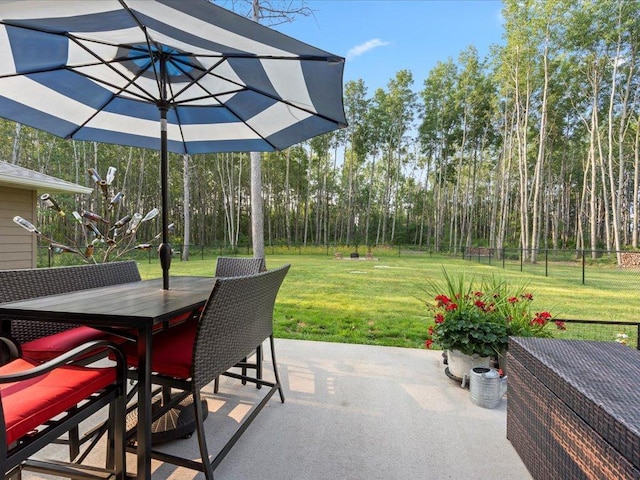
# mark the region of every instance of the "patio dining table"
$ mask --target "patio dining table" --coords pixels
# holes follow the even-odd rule
[[[3,326],[3,333],[7,333],[8,319],[22,319],[36,321],[51,321],[84,325],[107,330],[112,332],[121,329],[135,330],[138,360],[138,385],[137,472],[135,479],[151,479],[152,400],[151,371],[152,334],[155,326],[164,323],[180,314],[200,308],[206,303],[214,284],[214,277],[183,277],[177,276],[172,278],[171,288],[164,291],[162,279],[147,280],[56,295],[0,304],[0,322]]]

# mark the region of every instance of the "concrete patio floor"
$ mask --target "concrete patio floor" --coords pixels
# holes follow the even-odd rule
[[[349,480],[460,479],[525,480],[531,477],[506,437],[507,396],[496,409],[481,408],[470,402],[469,391],[445,376],[441,352],[412,349],[276,339],[276,351],[286,402],[281,404],[276,394],[214,472],[216,480]],[[220,395],[213,396],[212,385],[204,391],[211,413],[205,423],[208,433],[210,452],[216,452],[233,432],[237,424],[261,391],[224,377],[221,381]],[[153,461],[153,479],[201,479],[203,474]],[[197,458],[197,441],[195,436],[167,443],[162,448]],[[53,455],[64,457],[65,449],[57,445]],[[24,479],[44,478],[25,473]],[[131,455],[130,466],[135,471],[135,461]]]

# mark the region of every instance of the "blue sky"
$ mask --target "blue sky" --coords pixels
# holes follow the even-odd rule
[[[490,45],[503,43],[501,17],[502,2],[498,0],[308,0],[307,4],[315,14],[309,17],[298,17],[293,23],[278,25],[273,28],[305,42],[346,58],[344,80],[363,79],[370,97],[377,88],[384,88],[400,69],[409,69],[413,74],[415,91],[420,90],[427,75],[438,61],[456,60],[460,52],[470,45],[475,45],[482,59],[489,51]]]

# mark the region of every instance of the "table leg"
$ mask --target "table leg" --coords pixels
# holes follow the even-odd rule
[[[151,438],[152,430],[151,359],[152,330],[150,326],[139,329],[137,344],[138,366],[138,416],[137,439],[137,470],[139,479],[151,479],[151,451],[152,445]]]

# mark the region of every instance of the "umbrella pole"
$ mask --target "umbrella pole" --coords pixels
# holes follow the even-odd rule
[[[169,290],[169,272],[171,261],[171,248],[168,242],[168,165],[167,138],[167,111],[168,109],[166,105],[160,105],[159,107],[161,118],[161,170],[160,174],[161,180],[161,195],[162,217],[162,242],[158,249],[159,256],[163,274],[163,289]]]

